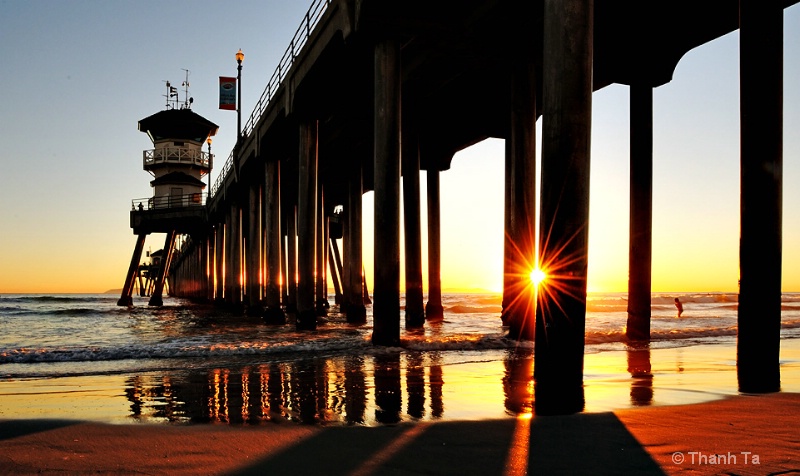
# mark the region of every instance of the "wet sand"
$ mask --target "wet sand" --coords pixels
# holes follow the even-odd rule
[[[12,415],[5,406],[0,424],[0,474],[28,474],[51,471],[72,474],[358,474],[583,474],[673,474],[689,472],[700,474],[762,474],[800,470],[800,345],[794,340],[782,341],[782,393],[740,396],[736,390],[735,345],[725,344],[630,352],[610,351],[586,355],[585,388],[586,412],[567,416],[530,416],[533,390],[527,377],[496,391],[497,381],[478,376],[482,369],[491,375],[496,362],[478,362],[458,365],[459,370],[445,368],[446,384],[458,397],[443,395],[445,410],[441,418],[404,419],[398,424],[352,425],[339,421],[309,425],[278,419],[257,425],[221,423],[197,424],[114,424],[74,410],[70,419],[36,418],[24,410]],[[505,374],[506,381],[529,374],[526,360],[521,367]]]

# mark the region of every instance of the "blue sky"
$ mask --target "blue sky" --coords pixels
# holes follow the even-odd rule
[[[246,119],[297,29],[311,1],[239,1],[225,4],[209,1],[0,1],[0,59],[0,82],[6,92],[0,114],[2,141],[0,184],[0,292],[100,292],[121,286],[135,240],[127,220],[131,199],[151,196],[150,175],[142,170],[141,151],[151,147],[147,136],[137,130],[137,121],[164,108],[164,80],[181,83],[188,68],[193,110],[221,126],[212,146],[218,171],[227,157],[236,135],[236,113],[217,109],[217,76],[236,74],[235,52],[244,50],[243,115]],[[672,82],[654,91],[654,290],[735,290],[738,273],[738,33],[733,33],[688,53],[679,63]],[[442,174],[443,249],[444,287],[496,289],[501,281],[502,231],[502,141],[490,140],[457,154],[451,170]],[[624,290],[627,277],[628,183],[628,87],[613,84],[593,96],[592,189],[590,236],[590,290]],[[784,286],[800,292],[800,141],[800,5],[785,10],[784,161]],[[371,271],[371,223],[366,223],[365,258]],[[159,235],[147,244],[158,249],[164,241]],[[365,198],[365,215],[370,212],[370,193]],[[483,187],[484,194],[469,193]]]

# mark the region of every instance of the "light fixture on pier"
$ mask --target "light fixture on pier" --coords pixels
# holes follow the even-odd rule
[[[241,79],[242,63],[244,59],[244,54],[240,48],[235,56],[237,63],[237,78],[238,90],[237,113],[237,127],[238,131],[237,142],[241,137],[242,133],[241,122]]]
[[[211,185],[210,178],[210,172],[212,168],[213,170],[213,156],[211,152],[211,147],[212,141],[211,136],[209,136],[206,141],[208,148],[208,156],[209,178],[209,185]]]

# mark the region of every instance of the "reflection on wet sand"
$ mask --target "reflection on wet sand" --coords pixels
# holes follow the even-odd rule
[[[336,359],[270,363],[236,369],[189,370],[135,375],[127,379],[125,392],[129,405],[131,418],[146,422],[255,424],[286,421],[310,424],[344,424],[349,425],[390,424],[402,421],[442,418],[444,414],[442,366],[436,354],[402,353],[398,352],[371,357],[349,356]],[[402,405],[404,394],[408,410],[403,414]]]
[[[378,422],[388,424],[400,422],[401,400],[402,400],[400,378],[401,380],[400,361],[400,355],[398,351],[389,355],[380,355],[375,357],[374,377],[375,387],[375,400],[376,406],[375,417]]]
[[[529,414],[533,412],[534,393],[533,390],[533,349],[520,348],[515,350],[509,350],[505,362],[505,373],[503,379],[503,385],[505,396],[505,407],[509,414],[514,415],[525,414]]]
[[[652,404],[654,395],[653,384],[653,376],[651,366],[651,353],[648,345],[644,345],[640,347],[628,347],[627,352],[627,367],[628,371],[631,375],[631,387],[630,392],[631,404],[635,406],[646,406]]]
[[[450,389],[445,389],[443,356],[437,352],[392,351],[370,356],[356,355],[286,362],[278,362],[235,368],[218,368],[210,370],[189,370],[140,374],[126,380],[126,396],[129,403],[129,418],[151,422],[255,424],[286,421],[310,424],[337,425],[381,425],[446,418],[444,395],[457,396],[456,411],[464,412],[463,405],[485,404],[492,393],[481,393],[485,386],[472,382],[475,401],[471,404],[463,386],[475,368],[467,366],[451,366]],[[497,402],[497,410],[511,416],[544,415],[568,408],[579,413],[584,407],[583,386],[570,396],[562,393],[552,395],[535,384],[533,376],[534,360],[533,349],[518,348],[505,351],[497,380],[487,379],[502,384],[503,403]],[[627,371],[630,376],[630,404],[634,406],[653,405],[654,387],[649,346],[627,348]]]

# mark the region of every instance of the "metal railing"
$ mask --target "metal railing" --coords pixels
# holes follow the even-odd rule
[[[296,31],[287,49],[281,59],[276,69],[270,78],[253,111],[242,129],[242,139],[248,137],[251,133],[290,70],[295,60],[322,16],[333,0],[313,0],[300,25]],[[225,180],[232,167],[235,155],[234,147],[210,190],[210,197],[215,196]]]
[[[195,193],[180,195],[159,196],[135,199],[131,200],[131,211],[143,211],[162,210],[172,208],[179,208],[199,206],[204,206],[208,198],[208,193]]]
[[[143,164],[145,169],[149,166],[163,163],[186,164],[190,164],[205,168],[210,168],[212,163],[212,156],[209,154],[197,149],[182,147],[164,147],[143,151]]]

